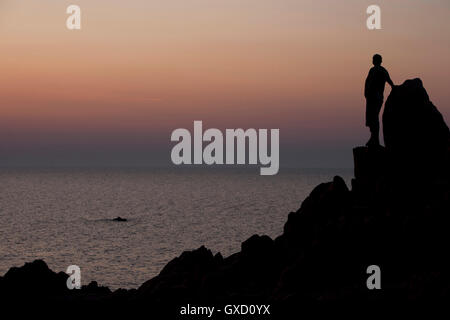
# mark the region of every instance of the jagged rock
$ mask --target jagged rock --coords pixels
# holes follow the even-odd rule
[[[111,290],[107,287],[103,286],[99,286],[97,282],[95,281],[91,281],[87,286],[83,286],[82,288],[84,293],[88,294],[103,295],[107,295],[111,293]]]
[[[331,219],[333,220],[348,208],[350,194],[349,190],[344,181],[340,176],[335,176],[332,182],[323,183],[316,187],[311,193],[303,202],[300,208],[297,212],[291,212],[288,217],[288,220],[284,227],[284,236],[290,239],[294,242],[294,239],[310,237],[311,233],[315,231],[308,228],[313,224],[320,225],[319,221],[326,223]]]
[[[253,235],[253,236],[243,242],[241,246],[241,250],[242,254],[247,256],[254,257],[266,255],[270,252],[273,247],[273,240],[269,237],[265,235],[261,236],[257,235]]]
[[[387,161],[385,148],[381,146],[379,147],[366,147],[361,146],[353,149],[354,163],[354,171],[355,179],[361,181],[370,181],[377,177],[385,174],[386,170]]]
[[[221,261],[221,256],[213,256],[212,252],[203,246],[193,251],[185,251],[178,257],[170,261],[163,269],[158,276],[144,283],[137,291],[137,299],[146,299],[155,296],[157,300],[168,301],[175,298],[179,301],[186,301],[191,298],[197,296],[197,291],[200,286],[205,275],[214,270]]]
[[[450,139],[450,132],[441,114],[430,100],[421,80],[417,79],[407,80],[401,85],[394,88],[386,101],[383,116],[383,129],[385,145],[388,151],[392,155],[390,161],[396,171],[401,171],[408,175],[430,176],[433,172],[441,175],[443,170],[448,170]]]
[[[186,251],[181,254],[181,256],[170,261],[163,269],[160,273],[160,275],[165,275],[171,273],[182,271],[187,272],[195,271],[196,272],[209,269],[215,265],[215,260],[212,251],[203,246],[193,251]]]
[[[46,263],[41,260],[36,260],[28,264],[27,262],[23,267],[12,267],[0,280],[0,296],[9,299],[13,297],[29,297],[37,300],[45,298],[63,296],[69,292],[66,283],[68,276],[67,274],[62,272],[56,273],[49,269]]]
[[[361,146],[353,149],[354,163],[354,173],[355,177],[352,181],[352,192],[354,199],[361,205],[367,205],[370,203],[376,203],[380,204],[384,202],[389,188],[386,181],[387,177],[389,164],[388,154],[383,146],[373,147]]]

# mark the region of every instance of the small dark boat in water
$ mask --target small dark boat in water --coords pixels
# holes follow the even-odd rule
[[[121,222],[125,222],[128,220],[124,218],[122,218],[119,216],[115,218],[114,217],[113,221]]]

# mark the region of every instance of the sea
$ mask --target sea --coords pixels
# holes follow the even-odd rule
[[[318,184],[329,181],[336,175],[341,175],[349,186],[353,174],[352,169],[282,169],[276,176],[261,176],[258,169],[229,168],[225,169],[172,167],[163,168],[0,168],[0,275],[4,275],[12,266],[21,266],[36,259],[43,259],[54,272],[65,271],[69,265],[80,266],[82,284],[86,285],[93,280],[112,289],[123,288],[137,288],[144,282],[157,275],[168,262],[187,250],[192,250],[204,245],[214,253],[219,252],[225,257],[240,250],[241,243],[254,234],[265,235],[275,238],[281,234],[289,213],[298,209],[303,201]],[[127,222],[118,222],[112,220],[120,216]]]

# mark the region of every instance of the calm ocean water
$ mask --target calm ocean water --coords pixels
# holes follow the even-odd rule
[[[219,251],[225,256],[239,250],[241,242],[254,234],[266,234],[274,238],[281,234],[289,212],[297,210],[301,203],[317,184],[331,180],[334,175],[339,174],[349,183],[353,172],[349,169],[294,169],[282,170],[277,176],[259,176],[259,170],[221,169],[194,169],[175,168],[165,169],[0,169],[0,275],[4,274],[11,266],[20,266],[35,259],[44,259],[53,271],[65,271],[68,266],[74,264],[81,267],[82,285],[94,280],[100,284],[115,288],[132,288],[157,275],[164,265],[183,251],[197,248],[204,244],[215,253]],[[116,216],[126,217],[128,222],[115,222],[110,220]]]

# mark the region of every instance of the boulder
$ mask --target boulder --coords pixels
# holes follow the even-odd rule
[[[66,273],[62,272],[56,273],[49,269],[46,263],[42,260],[35,260],[34,262],[28,263],[21,267],[12,267],[0,280],[0,297],[7,298],[22,297],[20,298],[28,297],[37,300],[52,297],[61,297],[67,295],[69,291],[66,284],[68,276]]]
[[[444,120],[441,114],[430,100],[421,80],[417,78],[415,79],[406,81],[401,85],[395,87],[387,99],[383,115],[383,129],[385,145],[388,151],[392,156],[391,161],[395,166],[394,170],[404,171],[405,174],[422,174],[422,176],[430,175],[431,171],[437,174],[442,174],[440,171],[448,168],[447,164],[449,159],[450,134],[449,129]]]

